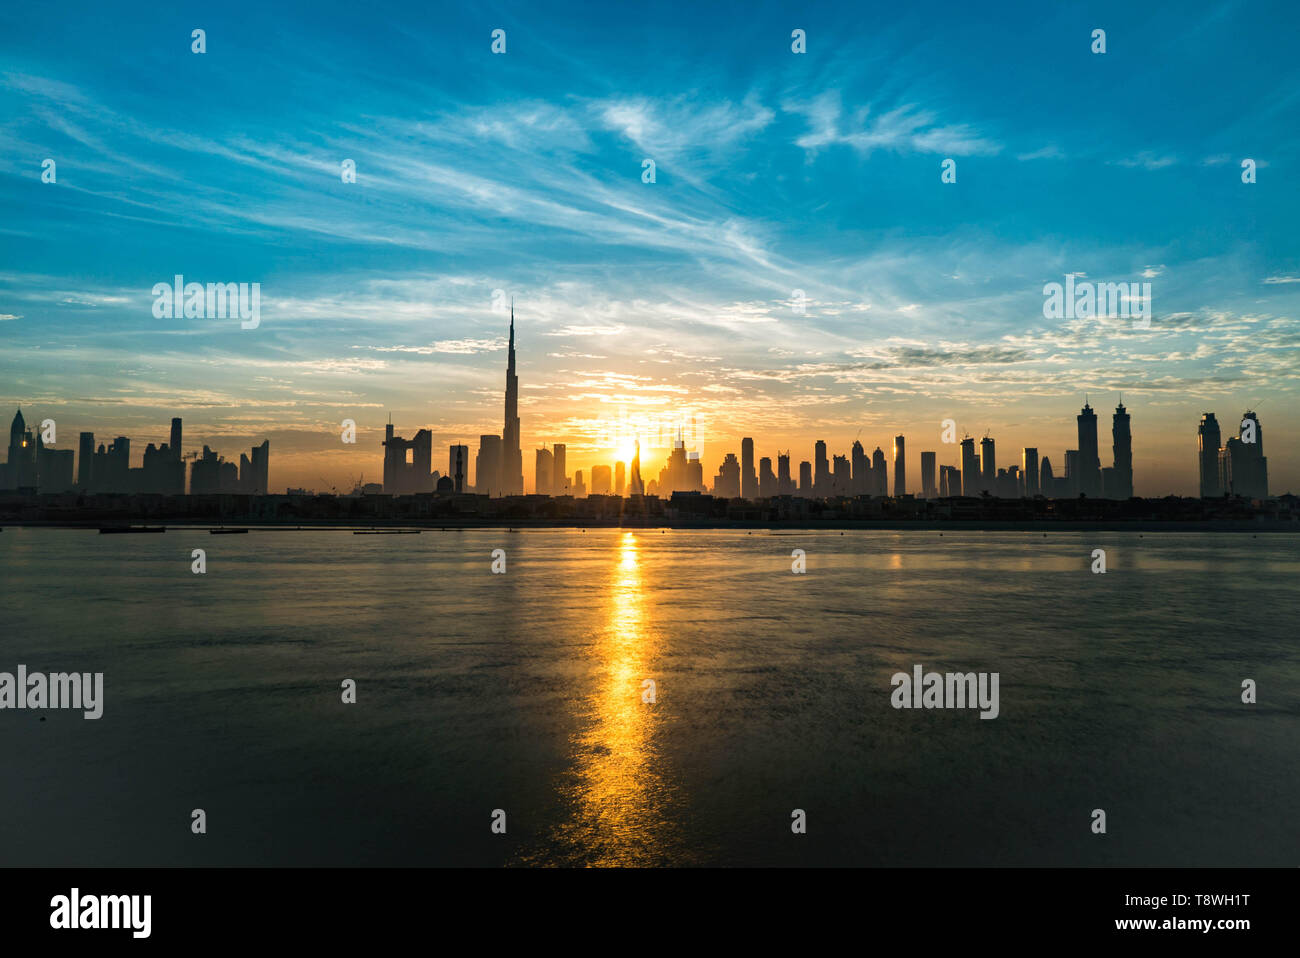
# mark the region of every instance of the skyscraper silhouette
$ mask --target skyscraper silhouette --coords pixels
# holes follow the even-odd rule
[[[1024,486],[1024,496],[1031,498],[1039,494],[1040,488],[1040,470],[1038,449],[1034,447],[1024,447],[1022,453],[1021,475]],[[1049,490],[1043,489],[1043,494],[1050,494]]]
[[[906,492],[905,449],[905,436],[899,435],[895,437],[893,453],[894,457],[894,496],[903,496]]]
[[[628,482],[628,496],[639,496],[645,494],[645,488],[640,471],[639,438],[635,443],[635,447],[634,456],[631,463],[630,474]]]
[[[975,451],[975,440],[971,437],[966,437],[960,442],[961,452],[960,488],[953,490],[950,482],[950,495],[959,496],[975,496],[979,494],[980,488],[980,461]]]
[[[1078,454],[1078,463],[1077,492],[1094,498],[1101,496],[1101,469],[1098,452],[1097,429],[1096,414],[1085,400],[1085,404],[1077,418]]]
[[[506,377],[505,406],[505,419],[502,440],[502,463],[501,472],[502,492],[506,495],[519,495],[523,493],[522,455],[520,444],[520,422],[518,414],[518,380],[516,369],[513,306],[512,301],[509,334],[508,361]]]
[[[1104,490],[1107,498],[1128,499],[1133,495],[1133,483],[1130,417],[1121,400],[1113,415],[1112,433],[1113,443],[1113,469],[1110,475],[1110,485],[1114,487]]]
[[[1222,495],[1223,491],[1219,475],[1219,454],[1221,443],[1221,433],[1215,414],[1211,412],[1205,412],[1198,427],[1198,450],[1199,486],[1201,498],[1216,498]]]
[[[750,499],[756,498],[758,494],[758,479],[755,471],[754,442],[752,438],[742,438],[741,471],[741,489],[740,494],[743,498]]]
[[[929,499],[936,497],[936,453],[931,451],[922,451],[921,456],[921,469],[922,497]]]

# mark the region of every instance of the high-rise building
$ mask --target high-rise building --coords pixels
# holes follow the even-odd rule
[[[961,452],[961,467],[960,471],[961,487],[957,491],[950,490],[951,495],[977,496],[980,490],[980,460],[975,451],[975,439],[967,437],[960,442]]]
[[[267,495],[269,485],[269,440],[265,440],[262,444],[251,448],[251,472],[250,479],[246,486],[245,491],[254,495]],[[174,425],[180,421],[174,420]]]
[[[394,435],[394,427],[391,422],[385,425],[383,487],[385,494],[394,495],[414,494],[433,492],[434,478],[431,470],[432,452],[432,432],[427,429],[420,429],[411,441]],[[206,483],[208,470],[216,470],[215,465],[199,470]],[[191,488],[192,494],[195,470],[192,466],[191,473]]]
[[[582,470],[575,471],[571,494],[576,498],[585,498],[587,494],[586,486],[584,480],[584,474]]]
[[[1055,497],[1056,493],[1055,479],[1050,461],[1050,457],[1043,457],[1040,468],[1039,486],[1042,494],[1049,498]]]
[[[552,445],[553,453],[553,459],[552,494],[558,496],[571,494],[569,478],[567,472],[567,445],[560,443],[556,443]]]
[[[628,496],[641,496],[645,494],[645,486],[641,476],[640,465],[639,438],[635,443],[635,447],[634,456],[631,463],[631,467],[628,482]]]
[[[599,495],[612,495],[612,475],[610,465],[598,465],[591,468],[591,487],[590,494],[594,496]]]
[[[714,495],[721,498],[736,498],[740,496],[741,490],[741,466],[734,453],[727,453],[714,483]]]
[[[936,486],[935,482],[936,476],[936,453],[931,451],[922,451],[921,456],[922,497],[929,499],[936,497]]]
[[[772,467],[772,461],[770,457],[762,457],[759,462],[758,491],[759,498],[770,498],[776,494],[776,477]]]
[[[38,485],[38,474],[35,436],[27,427],[20,408],[11,423],[5,485],[12,489],[35,489]]]
[[[1198,429],[1198,457],[1200,498],[1216,498],[1222,495],[1224,491],[1220,481],[1219,464],[1219,456],[1221,445],[1221,433],[1215,414],[1207,411],[1202,416]]]
[[[855,440],[851,448],[850,456],[852,475],[852,490],[854,495],[867,495],[871,493],[873,479],[871,473],[871,464],[860,441]]]
[[[880,447],[876,447],[872,455],[873,486],[871,495],[884,497],[889,495],[886,457]]]
[[[981,441],[979,491],[993,494],[996,490],[996,469],[995,444],[993,439],[986,435]]]
[[[1038,451],[1036,447],[1024,447],[1022,453],[1021,473],[1024,490],[1023,491],[1024,496],[1032,498],[1038,495],[1040,490],[1040,472]]]
[[[554,457],[550,450],[544,447],[537,450],[535,456],[535,494],[549,496],[554,494],[552,486],[553,480]]]
[[[40,493],[58,493],[71,491],[74,477],[74,451],[70,449],[56,449],[45,446],[42,433],[38,430],[35,434],[37,488]]]
[[[615,473],[614,494],[621,497],[625,494],[626,481],[625,477],[626,471],[625,463],[621,461],[617,461],[615,465]]]
[[[88,491],[92,484],[92,467],[94,452],[94,432],[81,432],[79,440],[77,471],[77,483],[82,491]]]
[[[520,422],[518,414],[518,394],[519,388],[516,364],[513,306],[512,301],[509,334],[508,359],[506,378],[504,426],[502,437],[501,482],[503,495],[519,495],[523,493],[522,455],[520,443]]]
[[[170,436],[168,448],[170,454],[172,458],[178,461],[182,459],[182,419],[179,417],[174,417],[171,421]]]
[[[498,496],[502,495],[501,480],[501,461],[503,445],[501,437],[494,434],[481,434],[479,448],[476,456],[474,486],[475,492],[481,495]]]
[[[830,466],[827,454],[827,446],[824,440],[818,440],[815,444],[813,489],[815,497],[824,497],[830,494]]]
[[[1077,498],[1081,492],[1080,485],[1080,455],[1078,450],[1067,449],[1064,458],[1064,493],[1066,497]]]
[[[1098,451],[1097,422],[1095,413],[1090,405],[1086,402],[1077,418],[1078,456],[1078,471],[1074,478],[1078,493],[1093,498],[1101,496],[1101,469]]]
[[[1267,459],[1263,456],[1262,441],[1262,432],[1256,413],[1248,410],[1243,416],[1239,428],[1239,435],[1228,440],[1220,454],[1220,483],[1223,491],[1231,495],[1262,499],[1268,497]]]
[[[810,462],[805,460],[800,462],[799,469],[799,480],[798,491],[799,495],[805,498],[811,498],[813,493],[812,466]]]
[[[961,496],[961,472],[957,467],[944,465],[940,467],[940,484],[939,495],[943,498]]]
[[[792,495],[795,491],[790,469],[790,452],[778,453],[777,482],[777,494],[782,495]]]
[[[1113,449],[1113,463],[1109,486],[1104,490],[1108,498],[1127,499],[1133,496],[1133,480],[1130,417],[1121,400],[1113,415],[1112,429]]]
[[[755,470],[754,447],[753,438],[742,438],[741,463],[741,497],[751,499],[758,497],[758,478]]]
[[[895,436],[893,453],[894,457],[894,496],[900,497],[906,494],[905,447],[905,438],[901,435]]]
[[[851,468],[848,457],[836,455],[832,457],[831,491],[832,495],[838,496],[851,494],[852,484]]]

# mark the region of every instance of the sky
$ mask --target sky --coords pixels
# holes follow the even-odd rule
[[[1098,411],[1102,465],[1110,465],[1110,413],[1121,395],[1131,414],[1137,495],[1196,494],[1196,423],[1213,410],[1228,434],[1246,408],[1258,410],[1273,492],[1300,491],[1300,252],[1298,7],[1292,3],[904,4],[236,3],[175,5],[7,4],[0,13],[0,413],[57,422],[57,446],[75,447],[77,432],[131,436],[135,459],[183,416],[187,451],[208,444],[229,459],[269,438],[271,487],[340,488],[381,479],[384,423],[401,435],[433,430],[436,468],[446,471],[446,446],[502,431],[508,300],[515,299],[525,474],[531,488],[534,447],[565,442],[570,472],[613,460],[639,436],[645,476],[653,478],[679,425],[711,482],[723,457],[753,435],[758,455],[811,460],[816,439],[843,456],[856,438],[870,451],[906,434],[913,485],[922,449],[958,465],[958,446],[940,443],[943,419],[973,436],[993,435],[1002,465],[1034,445],[1060,475],[1085,396]],[[1047,317],[1044,284],[1150,282],[1149,329],[1124,317]],[[155,283],[260,283],[260,320],[155,316]],[[357,422],[357,444],[342,443],[342,420]],[[792,31],[804,30],[806,53],[794,53]],[[493,53],[493,30],[504,30],[505,53]]]

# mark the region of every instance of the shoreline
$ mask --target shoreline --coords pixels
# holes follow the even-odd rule
[[[564,529],[655,529],[682,531],[748,531],[809,533],[839,531],[987,532],[1147,532],[1300,533],[1300,521],[1267,519],[1233,520],[1102,520],[1094,521],[1058,520],[1027,521],[965,520],[930,520],[828,519],[820,522],[752,520],[719,521],[655,518],[640,520],[566,520],[546,519],[506,521],[484,519],[471,521],[400,521],[366,522],[330,520],[294,521],[243,520],[225,524],[202,520],[24,520],[4,522],[0,528],[42,528],[92,531],[144,527],[181,531],[245,529],[252,531],[380,531],[417,530],[421,532],[447,532],[482,529],[503,530],[511,532]]]

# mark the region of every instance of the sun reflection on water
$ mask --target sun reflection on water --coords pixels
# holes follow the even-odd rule
[[[551,856],[567,864],[604,866],[660,864],[681,859],[681,849],[672,849],[667,803],[671,793],[657,759],[655,741],[657,703],[643,701],[645,679],[657,679],[653,667],[659,649],[635,533],[626,532],[619,542],[618,560],[610,579],[602,619],[604,624],[591,650],[594,688],[581,707],[582,725],[572,740],[573,764],[560,790],[571,815],[557,830]]]

